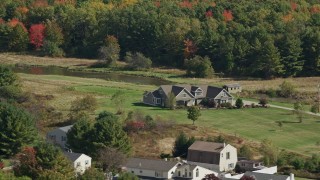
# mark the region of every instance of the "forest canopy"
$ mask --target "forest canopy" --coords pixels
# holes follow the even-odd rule
[[[117,38],[120,48],[120,59],[124,57],[127,52],[139,52],[152,59],[152,64],[166,66],[184,68],[185,59],[191,59],[197,55],[203,57],[209,57],[215,72],[233,76],[252,76],[265,78],[297,76],[316,76],[320,74],[320,0],[266,0],[262,1],[252,0],[241,1],[231,0],[22,0],[3,0],[0,6],[0,51],[25,51],[40,52],[44,55],[53,56],[64,56],[86,58],[97,58],[99,49],[104,46],[106,37],[111,36]]]

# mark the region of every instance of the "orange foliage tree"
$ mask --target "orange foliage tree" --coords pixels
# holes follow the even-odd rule
[[[223,14],[222,14],[224,18],[224,19],[226,22],[234,20],[233,19],[233,15],[231,10],[224,10]]]

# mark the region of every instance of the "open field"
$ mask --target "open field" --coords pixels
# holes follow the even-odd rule
[[[290,78],[279,78],[271,80],[264,80],[252,78],[247,80],[234,78],[214,78],[210,79],[192,78],[180,78],[184,75],[184,71],[176,69],[170,69],[154,68],[149,71],[127,71],[121,70],[121,71],[109,68],[86,68],[86,66],[91,64],[97,62],[96,60],[80,59],[70,58],[57,58],[39,57],[27,55],[20,55],[9,53],[0,53],[0,64],[19,64],[36,65],[47,66],[52,65],[64,67],[74,68],[91,71],[112,72],[119,73],[136,75],[141,76],[147,76],[156,77],[168,80],[177,83],[207,84],[221,86],[228,83],[240,83],[244,90],[249,90],[268,89],[270,88],[277,89],[281,83],[285,80],[294,84],[298,92],[305,93],[312,93],[313,95],[318,91],[317,86],[320,81],[320,77],[312,77]],[[123,66],[123,63],[119,63],[119,66]]]
[[[202,115],[196,123],[198,127],[197,131],[203,131],[203,135],[215,132],[227,133],[228,134],[243,137],[250,141],[259,141],[266,138],[271,139],[278,147],[302,154],[309,155],[320,152],[319,140],[319,131],[320,121],[317,117],[306,115],[302,123],[297,123],[297,118],[289,111],[272,108],[258,108],[250,109],[232,110],[203,110]],[[23,85],[26,90],[39,94],[52,94],[55,98],[49,103],[62,112],[67,113],[71,101],[86,94],[92,94],[97,97],[99,104],[99,108],[96,113],[103,110],[117,112],[110,98],[116,91],[121,90],[127,95],[127,100],[124,106],[126,111],[137,110],[150,115],[156,118],[160,118],[174,121],[180,124],[192,124],[192,121],[187,119],[186,110],[176,110],[172,111],[156,107],[144,106],[140,104],[143,92],[147,90],[152,90],[156,88],[155,86],[143,85],[137,85],[128,83],[107,81],[98,79],[91,79],[50,75],[40,76],[35,75],[19,74],[23,81]],[[280,128],[275,121],[282,121],[284,125]],[[187,133],[194,131],[191,129],[186,129]]]

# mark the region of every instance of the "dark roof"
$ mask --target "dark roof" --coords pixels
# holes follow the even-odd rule
[[[238,163],[245,163],[249,164],[262,163],[261,161],[249,160],[239,160]]]
[[[206,97],[211,98],[215,98],[222,90],[223,92],[223,88],[214,87],[212,86],[208,86],[207,91]]]
[[[184,88],[185,87],[176,86],[172,86],[172,92],[176,97]]]
[[[249,176],[253,176],[258,180],[288,180],[286,179],[290,176],[284,175],[268,174],[254,172],[250,172],[248,171],[243,175]]]
[[[157,98],[161,98],[161,95],[158,90],[156,90],[152,92],[153,96]]]
[[[151,170],[168,171],[174,167],[174,166],[178,164],[178,162],[167,161],[161,160],[156,160],[137,158],[130,158],[126,164],[125,167],[129,168],[144,169]]]
[[[74,153],[68,152],[64,152],[65,156],[70,160],[73,162],[79,158],[82,154],[80,153]]]
[[[218,152],[220,153],[221,149],[222,151],[225,145],[224,143],[204,142],[206,141],[195,141],[189,148],[189,150],[205,151],[208,152]]]

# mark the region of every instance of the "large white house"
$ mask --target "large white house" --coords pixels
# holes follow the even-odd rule
[[[198,165],[202,167],[204,167],[214,171],[222,172],[232,170],[235,168],[237,161],[237,149],[229,144],[221,143],[206,142],[202,141],[196,141],[189,147],[188,152],[187,162],[191,164]]]
[[[55,129],[47,133],[47,140],[62,147],[62,148],[66,148],[67,136],[67,132],[71,129],[73,125],[68,125],[70,126],[66,126]]]
[[[64,151],[65,156],[71,161],[77,175],[78,174],[82,174],[86,171],[85,170],[91,167],[91,162],[92,158],[84,154],[79,153],[65,152]]]

